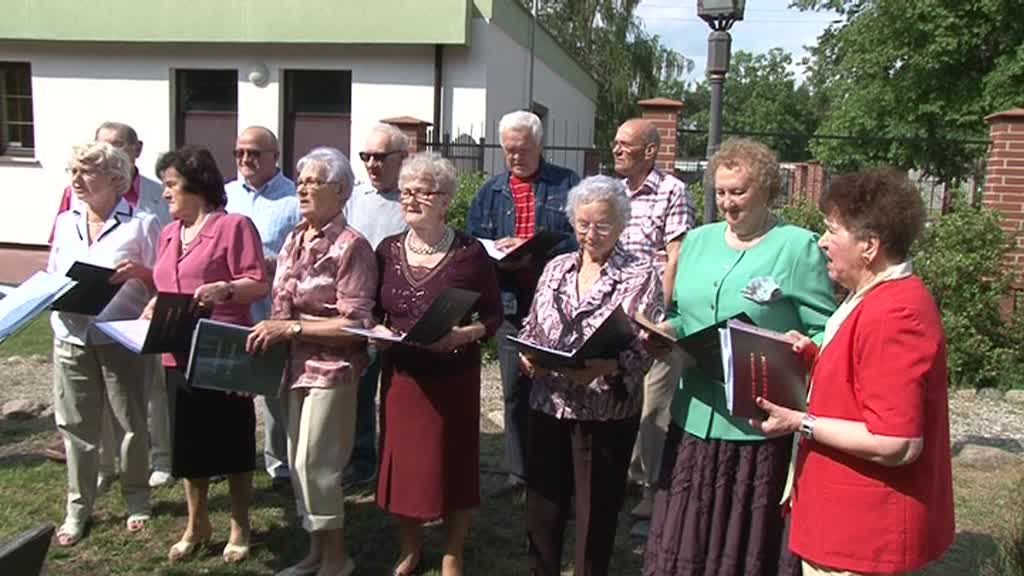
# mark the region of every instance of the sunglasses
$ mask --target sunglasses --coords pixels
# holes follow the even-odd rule
[[[246,149],[238,148],[240,149],[234,149],[232,153],[235,159],[241,159],[248,155],[249,156],[255,159],[260,159],[264,153],[272,153],[272,150]]]
[[[390,156],[399,152],[398,150],[395,150],[387,152],[380,153],[364,152],[359,152],[358,157],[364,162],[369,162],[372,160],[376,160],[378,162],[383,162]]]

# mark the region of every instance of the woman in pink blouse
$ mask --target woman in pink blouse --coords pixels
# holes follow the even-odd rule
[[[164,185],[164,196],[174,221],[163,229],[158,242],[153,278],[157,291],[191,294],[198,309],[210,312],[212,319],[242,325],[251,325],[250,304],[268,293],[260,236],[249,218],[223,212],[226,201],[223,179],[210,152],[202,147],[186,146],[161,156],[155,168]],[[222,554],[224,562],[235,563],[247,559],[250,528],[248,511],[255,458],[255,415],[251,398],[186,385],[184,374],[189,354],[184,350],[163,357],[173,423],[172,476],[183,478],[189,518],[184,533],[168,554],[170,562],[182,560],[210,541],[212,533],[207,501],[210,476],[224,475],[228,478],[231,502],[230,536]],[[152,313],[153,300],[143,315]]]
[[[552,372],[534,365],[527,356],[521,356],[523,368],[533,379],[530,400],[529,438],[527,448],[527,519],[530,573],[542,576],[560,576],[563,536],[572,503],[575,499],[576,527],[575,575],[608,575],[618,513],[624,500],[629,461],[639,425],[644,376],[651,363],[639,336],[615,358],[587,360],[584,368]],[[592,176],[581,181],[569,194],[566,210],[581,250],[552,259],[545,268],[519,338],[566,352],[578,348],[620,305],[629,316],[640,314],[659,320],[663,312],[660,277],[652,265],[622,246],[618,239],[630,217],[630,203],[621,181],[604,176]]]
[[[324,147],[315,149],[298,161],[297,189],[301,222],[286,238],[279,256],[274,280],[271,319],[255,325],[247,344],[250,351],[258,353],[277,342],[287,341],[290,345],[290,358],[285,378],[291,397],[289,401],[288,454],[299,517],[311,537],[309,552],[300,562],[278,573],[278,576],[349,576],[356,566],[346,552],[343,535],[344,501],[341,475],[353,450],[358,379],[368,362],[365,339],[345,333],[341,327],[370,327],[378,276],[375,253],[367,240],[346,223],[342,210],[353,189],[354,177],[348,160],[339,150]]]

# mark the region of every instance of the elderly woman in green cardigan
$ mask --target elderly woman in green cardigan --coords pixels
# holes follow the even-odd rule
[[[799,573],[799,561],[790,554],[783,539],[785,520],[780,507],[792,449],[792,435],[768,438],[751,428],[746,420],[729,416],[723,383],[692,366],[686,369],[672,401],[672,415],[646,548],[643,574],[649,576],[721,574],[751,576]],[[745,312],[758,326],[780,332],[797,331],[815,338],[835,308],[833,289],[815,233],[782,222],[770,209],[781,188],[779,165],[773,152],[763,144],[745,138],[727,141],[712,159],[708,168],[715,176],[716,204],[724,220],[692,230],[684,241],[676,278],[672,310],[663,327],[681,337]]]

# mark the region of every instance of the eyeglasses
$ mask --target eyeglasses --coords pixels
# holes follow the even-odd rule
[[[588,234],[592,229],[598,236],[608,236],[614,228],[613,224],[603,223],[592,223],[581,221],[576,221],[575,226],[577,233],[584,235]]]
[[[66,171],[72,178],[76,177],[80,175],[84,177],[94,177],[101,173],[95,167],[85,167],[73,166],[67,168]]]
[[[419,191],[408,189],[402,189],[400,195],[402,199],[415,199],[418,201],[429,199],[435,196],[443,195],[443,192],[435,191]]]
[[[301,179],[296,182],[296,187],[314,187],[319,188],[329,184],[337,183],[337,181],[333,181],[318,179]]]
[[[379,153],[375,152],[364,152],[366,151],[359,152],[358,156],[363,162],[368,163],[372,160],[379,162],[383,162],[390,156],[399,152],[399,150],[391,150],[393,151]]]
[[[251,149],[245,148],[235,148],[232,153],[235,159],[241,159],[248,155],[257,160],[261,158],[264,153],[271,153],[275,151],[271,150]]]

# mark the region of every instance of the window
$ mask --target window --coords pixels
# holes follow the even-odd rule
[[[0,62],[0,155],[13,156],[34,156],[34,140],[31,75],[29,63],[18,63]]]
[[[350,150],[351,110],[351,72],[338,70],[285,70],[284,75],[284,111],[282,169],[287,176],[294,177],[295,162],[315,146],[333,146],[349,156]]]
[[[237,119],[238,97],[238,70],[178,69],[175,74],[175,142],[176,146],[188,144],[204,146],[211,151],[225,180],[234,180],[237,171],[232,153],[238,132]]]

